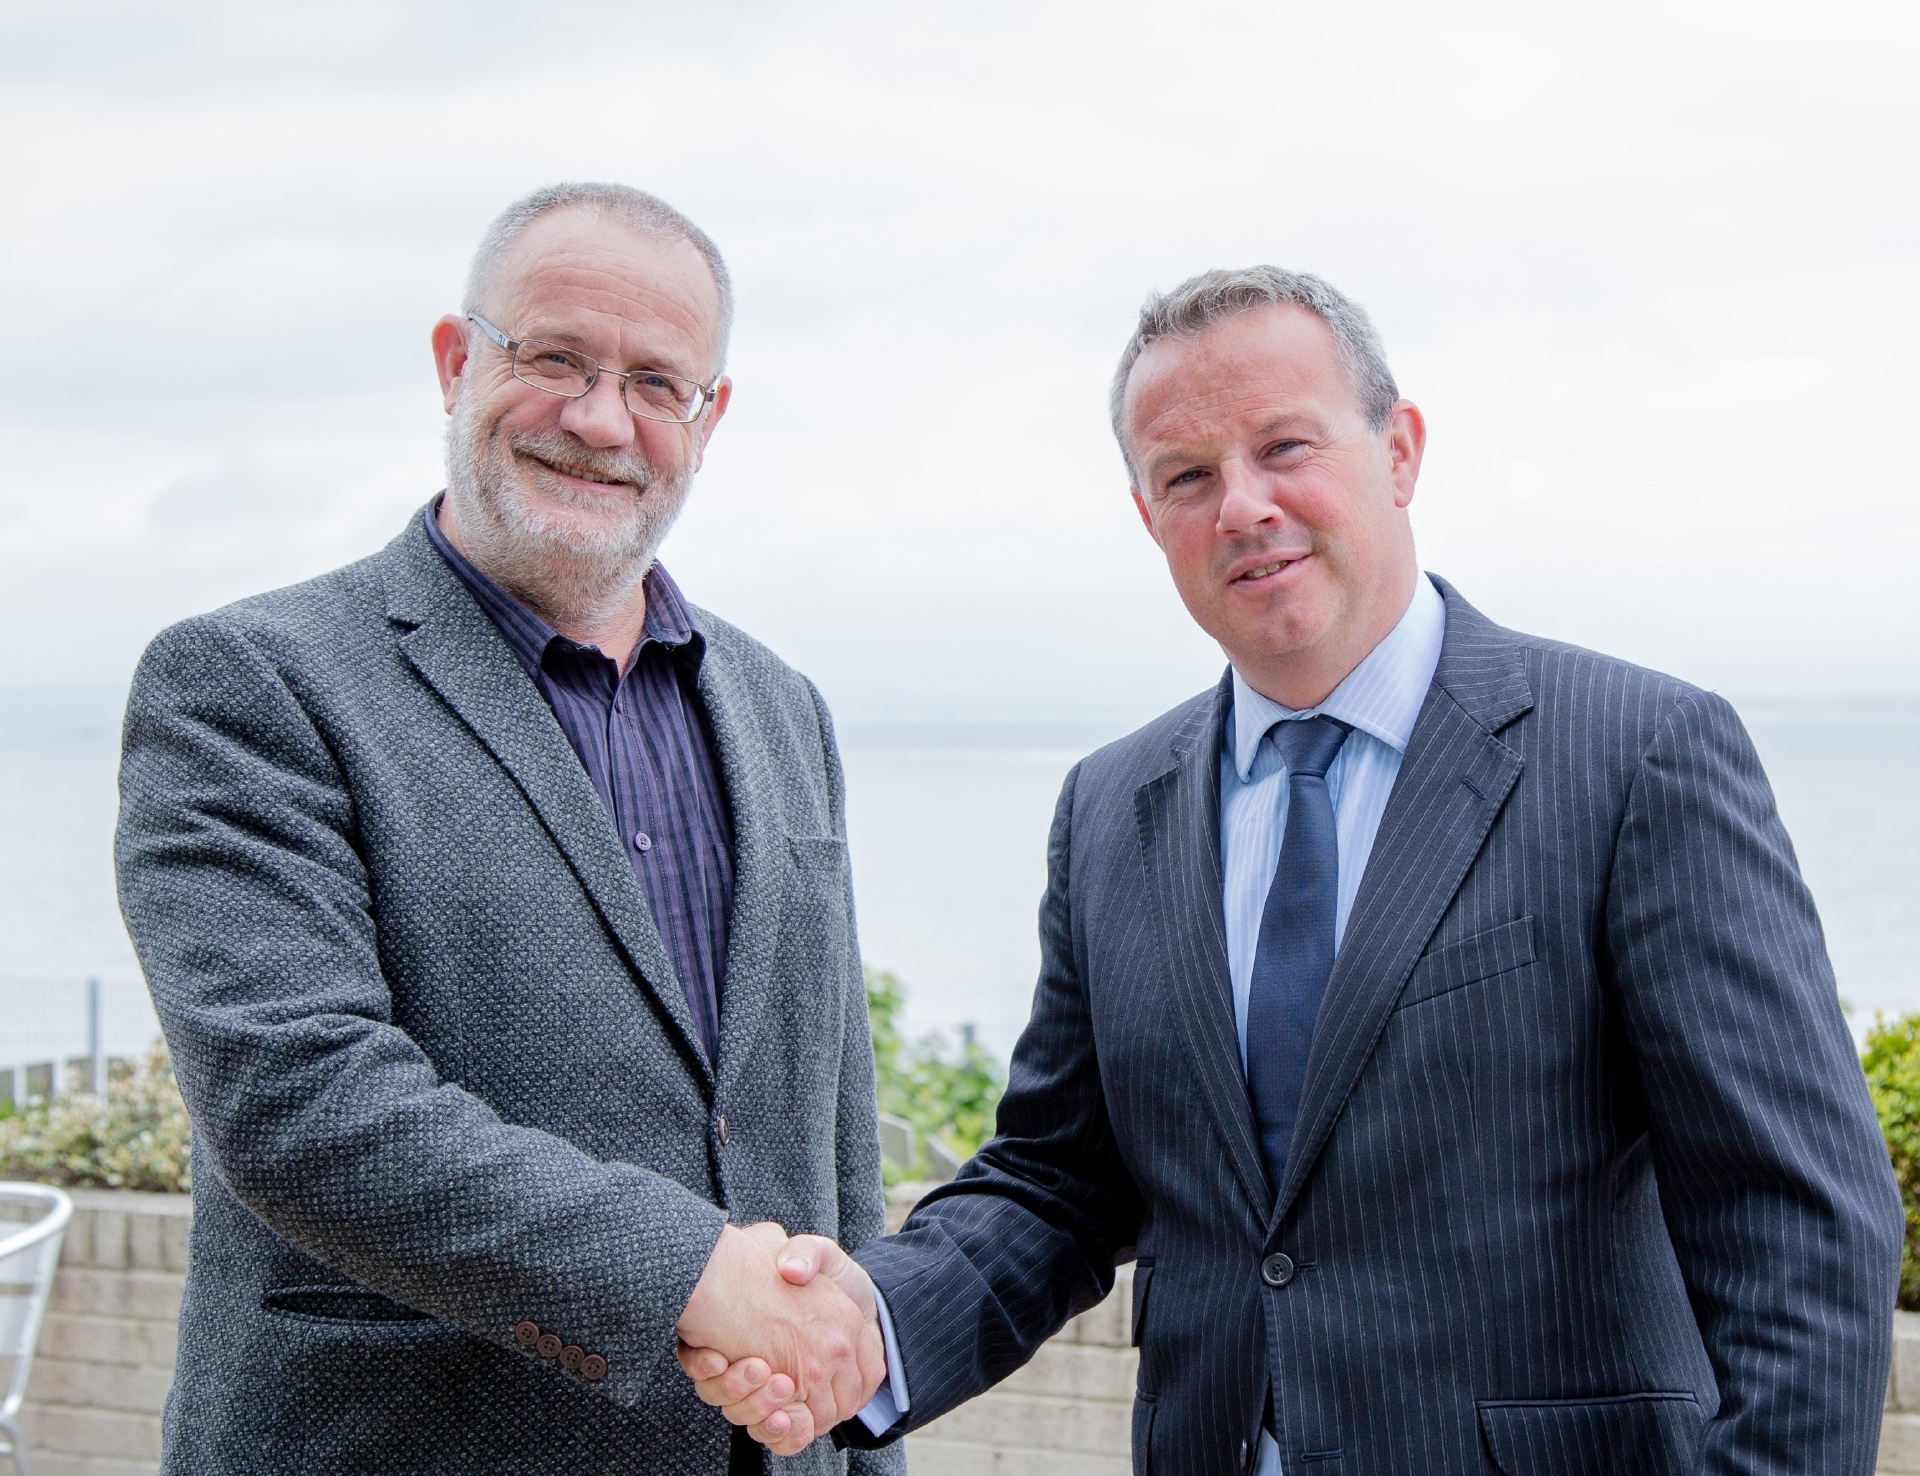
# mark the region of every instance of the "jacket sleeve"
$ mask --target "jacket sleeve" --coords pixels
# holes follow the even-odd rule
[[[125,727],[116,856],[120,902],[161,1019],[196,1133],[195,1175],[213,1175],[280,1237],[358,1282],[500,1345],[516,1346],[515,1326],[528,1321],[602,1355],[608,1370],[591,1388],[625,1406],[641,1401],[654,1374],[672,1370],[673,1328],[725,1223],[722,1212],[679,1184],[633,1164],[597,1161],[558,1136],[505,1122],[479,1099],[447,1082],[395,1021],[378,947],[373,884],[358,854],[355,813],[342,769],[279,670],[231,618],[211,615],[164,632],[147,652],[135,678]]]
[[[1073,1316],[1096,1304],[1111,1289],[1116,1255],[1135,1241],[1143,1210],[1140,1193],[1121,1159],[1105,1106],[1087,992],[1076,960],[1070,896],[1072,822],[1078,767],[1065,782],[1049,838],[1048,883],[1040,914],[1042,963],[1031,1016],[1012,1057],[1009,1086],[997,1112],[996,1135],[956,1176],[921,1203],[897,1235],[867,1245],[857,1256],[887,1298],[911,1399],[910,1413],[879,1440],[887,1441],[925,1424],[1015,1372]],[[835,1432],[850,1446],[876,1443],[857,1420]]]
[[[1668,711],[1638,765],[1616,849],[1604,918],[1609,962],[1647,1105],[1651,1148],[1665,1216],[1720,1392],[1719,1412],[1707,1425],[1699,1471],[1716,1475],[1798,1471],[1865,1476],[1872,1471],[1887,1376],[1903,1222],[1887,1154],[1839,1004],[1818,919],[1752,744],[1728,703],[1694,691]]]

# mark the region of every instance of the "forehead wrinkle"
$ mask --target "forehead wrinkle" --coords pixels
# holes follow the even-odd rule
[[[718,298],[704,263],[691,248],[625,232],[628,241],[675,248],[647,253],[623,252],[605,242],[562,241],[530,257],[502,285],[514,336],[566,341],[613,366],[662,368],[698,380],[717,357]]]

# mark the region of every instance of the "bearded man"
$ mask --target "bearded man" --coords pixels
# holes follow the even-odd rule
[[[618,185],[557,185],[515,204],[494,223],[476,254],[463,313],[440,320],[432,340],[450,422],[447,486],[383,552],[323,577],[184,622],[157,637],[137,672],[126,723],[117,859],[121,900],[195,1125],[195,1226],[161,1466],[165,1472],[760,1472],[767,1457],[699,1401],[673,1362],[677,1342],[763,1354],[824,1430],[850,1412],[884,1360],[877,1330],[831,1282],[795,1289],[775,1273],[765,1220],[857,1245],[879,1231],[882,1213],[871,1057],[844,835],[842,773],[827,711],[813,685],[732,625],[690,604],[655,558],[728,404],[729,276],[711,239],[658,199]],[[777,1465],[781,1471],[901,1470],[897,1455],[839,1455],[824,1440]]]

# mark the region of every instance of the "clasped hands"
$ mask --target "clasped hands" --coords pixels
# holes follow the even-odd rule
[[[865,1407],[886,1375],[886,1360],[872,1284],[864,1272],[834,1241],[818,1236],[789,1237],[781,1226],[768,1221],[745,1228],[726,1226],[676,1327],[679,1360],[702,1400],[779,1455],[791,1455]]]

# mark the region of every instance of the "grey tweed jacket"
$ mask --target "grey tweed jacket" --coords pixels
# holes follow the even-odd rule
[[[1269,1405],[1287,1476],[1869,1476],[1884,1398],[1902,1219],[1886,1152],[1840,1010],[1816,915],[1752,746],[1726,702],[1667,677],[1494,626],[1447,586],[1444,651],[1382,821],[1321,1009],[1284,1183],[1267,1184],[1237,1047],[1224,936],[1218,844],[1218,753],[1231,687],[1198,697],[1075,767],[1056,810],[1041,919],[1042,970],[993,1141],[894,1236],[858,1253],[888,1298],[918,1427],[1009,1374],[1067,1317],[1107,1291],[1115,1261],[1136,1257],[1134,1329],[1142,1350],[1132,1446],[1142,1476],[1214,1476],[1247,1466]]]
[[[607,814],[551,711],[492,623],[425,539],[418,516],[384,552],[322,578],[182,623],[157,637],[139,667],[126,720],[117,857],[120,895],[195,1126],[195,1216],[175,1382],[165,1408],[163,1470],[173,1476],[239,1473],[725,1472],[730,1432],[675,1365],[673,1326],[724,1223],[768,1219],[858,1245],[882,1226],[873,1075],[843,822],[841,769],[827,711],[809,682],[722,619],[699,615],[709,644],[700,677],[735,819],[738,871],[716,1064],[708,1066],[682,991]],[[848,1461],[823,1439],[775,1472],[837,1473]]]

